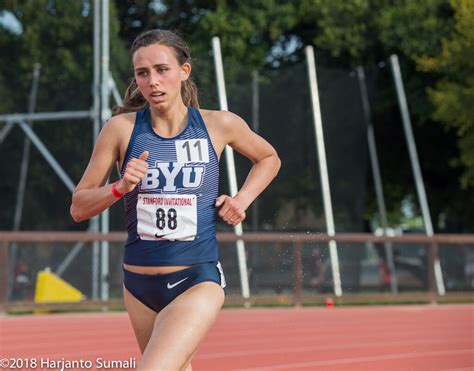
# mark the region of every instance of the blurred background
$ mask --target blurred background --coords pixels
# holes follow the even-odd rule
[[[124,92],[132,75],[128,48],[139,33],[156,27],[177,31],[190,45],[193,61],[192,76],[200,90],[201,108],[219,109],[211,37],[218,36],[221,42],[229,109],[244,118],[251,127],[275,146],[283,162],[280,174],[248,212],[242,229],[255,232],[326,233],[326,227],[304,47],[314,46],[335,228],[336,233],[426,234],[426,228],[412,171],[389,56],[398,56],[434,233],[474,234],[474,3],[470,0],[300,0],[207,1],[199,0],[110,0],[110,70],[120,95]],[[0,5],[0,114],[90,110],[93,104],[93,2],[86,0],[3,0]],[[24,130],[0,121],[0,231],[85,231],[89,223],[75,223],[69,215],[71,194],[34,146],[26,153]],[[49,268],[89,298],[97,298],[90,243],[80,246],[58,242],[23,242],[9,247],[8,300],[33,300],[37,271]],[[34,131],[75,184],[79,181],[89,159],[93,143],[93,127],[90,119],[34,122]],[[385,292],[391,291],[386,252],[382,243],[337,244],[344,293]],[[277,243],[247,243],[246,252],[251,294],[281,294],[293,290],[293,244]],[[474,245],[458,244],[439,247],[439,256],[446,292],[472,291],[474,287]],[[392,244],[399,292],[428,290],[427,250],[425,245]],[[314,295],[334,291],[327,243],[304,243],[302,254],[302,289]],[[386,214],[386,224],[381,218],[371,166],[367,130],[369,124],[363,108],[362,83],[366,87],[377,152]],[[112,243],[107,278],[111,298],[121,298],[121,243]],[[222,260],[230,285],[230,295],[240,295],[239,273],[234,244],[222,243]],[[110,231],[125,231],[122,201],[116,204],[110,210]],[[243,184],[251,164],[236,154],[238,184]],[[28,159],[24,193],[18,190],[25,155]],[[222,161],[221,193],[228,193],[225,161]],[[226,225],[219,223],[218,231],[231,231]],[[19,211],[18,194],[25,195]],[[35,83],[37,91],[33,101],[31,91]],[[366,78],[361,82],[359,71],[363,70]]]

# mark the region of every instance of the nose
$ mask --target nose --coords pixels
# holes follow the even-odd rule
[[[149,84],[151,86],[159,85],[160,81],[159,80],[159,76],[157,72],[156,72],[153,68],[150,73]]]

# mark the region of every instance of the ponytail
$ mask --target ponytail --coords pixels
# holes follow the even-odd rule
[[[126,90],[125,95],[123,102],[123,106],[115,106],[113,109],[113,114],[114,116],[119,114],[139,111],[144,108],[147,104],[147,102],[141,93],[136,82],[135,78],[132,78],[131,82]]]
[[[199,108],[198,94],[198,90],[196,85],[191,79],[191,78],[186,79],[188,80],[183,81],[181,88],[181,95],[183,102],[186,106],[195,108]]]

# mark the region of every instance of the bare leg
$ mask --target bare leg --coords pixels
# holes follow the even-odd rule
[[[125,287],[123,287],[124,293],[124,299],[136,338],[142,354],[144,351],[148,343],[152,333],[156,317],[158,313],[150,309],[133,296]],[[192,371],[191,359],[184,370],[185,371]],[[196,350],[193,355],[196,353]]]
[[[123,286],[124,296],[124,300],[133,329],[142,354],[144,352],[152,333],[157,313],[142,303],[137,299]]]
[[[156,316],[152,333],[141,360],[138,370],[164,370],[168,371],[181,370],[190,370],[190,363],[200,343],[214,322],[224,301],[224,293],[222,288],[214,282],[203,282],[189,289],[175,299]]]

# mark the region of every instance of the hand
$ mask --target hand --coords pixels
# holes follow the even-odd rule
[[[246,216],[246,214],[243,206],[238,200],[227,195],[220,195],[216,200],[215,206],[218,208],[220,207],[218,214],[227,224],[235,226],[244,220]]]
[[[146,161],[150,152],[145,151],[137,158],[133,158],[128,162],[125,170],[124,175],[120,181],[116,186],[119,191],[124,194],[132,191],[146,174],[148,169],[148,164]]]

